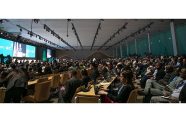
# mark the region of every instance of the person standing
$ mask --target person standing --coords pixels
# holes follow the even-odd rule
[[[11,64],[12,71],[9,73],[5,79],[1,81],[2,83],[7,84],[6,89],[4,101],[6,103],[20,103],[21,99],[21,98],[25,92],[25,89],[27,85],[27,84],[26,80],[27,81],[25,73],[20,69],[17,69],[16,65],[15,64]]]

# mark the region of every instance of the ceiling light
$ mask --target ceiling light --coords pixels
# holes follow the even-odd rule
[[[39,19],[34,19],[34,22],[37,24],[39,21]]]

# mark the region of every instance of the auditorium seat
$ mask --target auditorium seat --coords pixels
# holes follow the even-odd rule
[[[51,80],[51,88],[54,89],[59,87],[60,79],[61,79],[60,75],[54,75]]]
[[[50,93],[50,88],[51,82],[49,81],[44,81],[46,82],[37,83],[35,86],[35,90],[34,95],[29,95],[24,97],[23,100],[26,102],[35,102],[33,103],[40,102],[44,102],[48,100]]]
[[[70,73],[66,72],[62,74],[60,82],[60,85],[65,85],[67,80],[71,79],[70,78],[69,74]]]
[[[132,90],[128,98],[127,103],[136,103],[137,102],[138,90],[139,89],[136,89]]]
[[[100,99],[99,96],[90,97],[88,96],[76,96],[75,99],[75,103],[100,103]]]

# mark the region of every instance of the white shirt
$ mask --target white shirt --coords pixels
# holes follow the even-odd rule
[[[156,69],[153,74],[154,79],[156,79],[156,75],[158,71],[157,69]]]

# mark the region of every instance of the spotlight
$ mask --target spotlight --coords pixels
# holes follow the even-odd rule
[[[30,37],[34,36],[33,35],[32,31],[31,33],[30,31]]]
[[[37,24],[39,21],[39,19],[34,19],[34,22]]]

